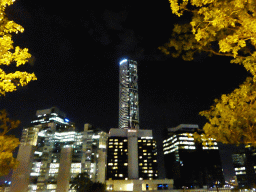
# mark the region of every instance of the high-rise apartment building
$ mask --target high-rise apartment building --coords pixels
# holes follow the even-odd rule
[[[70,123],[65,114],[55,107],[44,110],[38,110],[36,114],[38,119],[32,121],[30,127],[23,129],[22,136],[17,159],[19,160],[21,165],[14,171],[12,181],[11,191],[16,192],[55,192],[53,191],[61,192],[76,191],[69,189],[73,179],[78,173],[87,172],[91,180],[94,182],[98,181],[104,183],[105,179],[106,149],[107,134],[99,130],[92,129],[92,125],[85,124],[83,132],[76,132],[74,124]]]
[[[138,179],[143,180],[149,179],[150,180],[158,178],[157,161],[156,143],[152,136],[152,130],[144,130],[122,129],[110,129],[110,136],[108,140],[108,145],[107,168],[107,179],[118,180]]]
[[[114,128],[110,129],[107,147],[108,148],[107,157],[107,168],[106,183],[107,191],[133,191],[140,192],[148,190],[154,190],[154,191],[173,188],[173,180],[163,179],[158,179],[157,158],[156,143],[152,136],[152,130],[134,129],[127,129]]]
[[[169,135],[163,142],[163,146],[166,174],[167,178],[174,179],[174,183],[176,188],[188,187],[189,188],[200,188],[204,186],[212,187],[216,184],[224,184],[224,179],[222,170],[222,166],[217,143],[212,139],[205,141],[206,145],[202,145],[202,144],[194,141],[193,134],[195,132],[202,134],[203,132],[199,129],[198,125],[182,124],[176,127],[168,129]]]
[[[119,75],[119,128],[128,128],[133,129],[139,126],[139,110],[138,89],[138,83],[137,66],[137,62],[132,60],[127,59],[123,59],[119,64],[120,64]]]

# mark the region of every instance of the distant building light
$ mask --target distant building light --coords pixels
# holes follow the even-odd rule
[[[69,122],[69,119],[65,118],[65,122]]]

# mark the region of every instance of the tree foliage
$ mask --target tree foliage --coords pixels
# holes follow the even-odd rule
[[[13,21],[9,20],[6,15],[5,11],[6,7],[12,5],[15,0],[1,0],[0,3],[0,96],[4,96],[8,92],[12,92],[16,90],[18,86],[24,86],[28,84],[31,80],[36,80],[35,74],[16,70],[15,72],[10,72],[11,65],[14,65],[15,69],[16,69],[20,66],[25,64],[31,56],[28,52],[27,48],[22,49],[18,46],[14,47],[14,43],[12,39],[12,34],[15,33],[23,32],[24,28]],[[5,110],[1,110],[0,113],[0,176],[8,174],[11,169],[16,168],[18,164],[17,160],[13,156],[14,150],[18,147],[19,143],[19,139],[11,135],[5,135],[11,130],[17,128],[21,121],[14,121],[7,117],[7,113]]]
[[[16,168],[18,164],[17,160],[13,157],[13,153],[16,148],[18,147],[19,143],[19,139],[11,135],[5,135],[11,130],[17,128],[20,123],[20,121],[16,121],[12,120],[9,118],[7,116],[6,110],[1,110],[0,113],[0,130],[1,128],[0,137],[0,176],[7,175],[11,169]]]
[[[101,183],[97,182],[96,183],[91,181],[87,173],[85,172],[79,174],[74,178],[73,183],[70,188],[70,189],[74,189],[79,192],[85,192],[83,191],[94,192],[105,192],[105,185]]]
[[[28,84],[31,80],[36,80],[36,77],[34,73],[23,72],[19,71],[11,72],[7,72],[3,69],[9,66],[15,62],[16,64],[16,68],[20,66],[25,64],[31,56],[28,52],[27,48],[22,49],[18,46],[14,47],[12,37],[12,33],[24,32],[24,28],[20,25],[8,19],[5,12],[6,6],[12,5],[15,0],[1,0],[0,3],[0,67],[0,96],[5,94],[7,92],[12,92],[16,90],[18,86],[24,86]]]
[[[200,115],[204,116],[210,121],[204,125],[204,130],[207,137],[212,137],[221,142],[226,143],[231,143],[235,144],[248,143],[256,145],[256,129],[255,125],[256,117],[255,113],[256,81],[256,0],[169,0],[172,12],[179,17],[187,12],[191,17],[190,23],[175,25],[169,42],[158,48],[166,54],[171,54],[175,57],[181,56],[185,60],[193,60],[195,52],[204,52],[209,54],[209,56],[216,55],[230,57],[232,63],[240,64],[248,71],[252,74],[252,77],[248,77],[242,85],[231,93],[222,95],[220,99],[215,99],[214,105],[208,110],[200,112]]]

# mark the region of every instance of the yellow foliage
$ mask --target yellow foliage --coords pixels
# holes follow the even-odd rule
[[[256,0],[169,0],[171,9],[173,13],[180,17],[186,11],[192,14],[191,22],[189,24],[175,25],[169,42],[158,48],[166,54],[170,54],[175,57],[181,56],[186,60],[192,60],[195,53],[202,51],[211,55],[227,56],[231,58],[231,63],[239,64],[244,66],[246,70],[252,74],[252,78],[248,78],[242,85],[231,93],[226,95],[222,95],[220,99],[215,99],[215,104],[208,110],[200,112],[200,115],[205,116],[209,122],[205,124],[204,129],[206,137],[212,137],[221,142],[226,143],[233,143],[237,144],[244,143],[249,143],[256,146],[256,71]]]
[[[1,0],[0,3],[0,66],[9,65],[15,62],[17,67],[26,63],[31,56],[28,52],[28,48],[21,49],[19,46],[15,47],[14,48],[11,33],[23,32],[24,28],[18,24],[13,21],[9,21],[5,13],[5,7],[9,5],[13,4],[14,0]],[[23,86],[27,85],[31,81],[37,79],[34,73],[29,73],[25,72],[17,71],[13,73],[7,73],[0,67],[0,96],[5,94],[7,92],[12,92],[16,90],[18,86]]]
[[[190,25],[185,24],[181,25],[175,25],[172,36],[169,42],[159,48],[162,51],[167,54],[171,54],[174,56],[186,55],[187,50],[188,51],[193,54],[198,51],[203,51],[212,54],[227,56],[233,57],[232,63],[238,63],[244,65],[246,69],[254,75],[256,59],[255,54],[252,54],[253,50],[256,50],[256,1],[252,0],[180,0],[182,1],[174,0],[169,0],[171,9],[173,13],[180,17],[186,11],[192,12],[192,17]],[[176,53],[172,53],[175,51],[170,51],[171,46],[175,48]],[[212,45],[213,43],[219,45],[218,49]],[[187,31],[182,33],[185,27]],[[246,58],[250,56],[250,61]],[[247,65],[249,61],[251,65]],[[235,58],[241,58],[238,60]],[[254,76],[254,82],[256,79]]]
[[[209,137],[215,138],[216,140],[225,143],[238,144],[244,143],[249,144],[256,146],[256,120],[255,116],[256,112],[256,85],[253,81],[249,76],[246,81],[231,93],[222,95],[220,99],[216,99],[214,105],[208,110],[200,112],[200,115],[205,116],[209,121],[204,127],[205,134]]]
[[[18,164],[17,160],[13,157],[13,153],[15,149],[16,148],[17,148],[20,142],[19,143],[19,139],[14,137],[15,136],[5,135],[11,130],[17,128],[20,123],[20,121],[15,121],[8,118],[5,110],[1,110],[0,113],[0,131],[1,129],[0,136],[0,176],[7,175],[11,169],[16,168]]]

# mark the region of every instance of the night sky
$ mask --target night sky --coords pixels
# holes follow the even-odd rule
[[[78,130],[82,130],[85,122],[107,131],[118,126],[119,68],[118,62],[125,57],[138,61],[140,113],[140,129],[152,129],[159,146],[159,155],[160,163],[163,156],[161,152],[162,133],[165,128],[174,127],[180,124],[198,124],[201,128],[207,120],[197,114],[201,111],[208,109],[213,104],[213,100],[222,94],[230,92],[245,80],[247,73],[242,66],[229,63],[230,58],[218,57],[207,57],[203,54],[197,55],[194,61],[186,62],[179,58],[175,59],[161,53],[157,48],[167,42],[170,36],[174,23],[190,21],[188,17],[178,18],[171,14],[168,0],[156,1],[110,1],[82,1],[18,0],[7,11],[10,18],[14,20],[25,28],[24,33],[13,36],[15,43],[20,46],[29,48],[29,52],[33,55],[33,60],[22,69],[35,73],[38,79],[17,91],[0,98],[0,108],[6,108],[12,118],[21,120],[21,127],[11,133],[19,137],[23,127],[28,125],[35,116],[36,110],[56,106],[66,113],[69,119],[76,123]],[[224,170],[226,179],[230,178],[234,173],[230,164],[231,152],[235,148],[231,146],[221,146],[221,152],[224,163]],[[163,164],[159,165],[160,177],[164,177]]]

